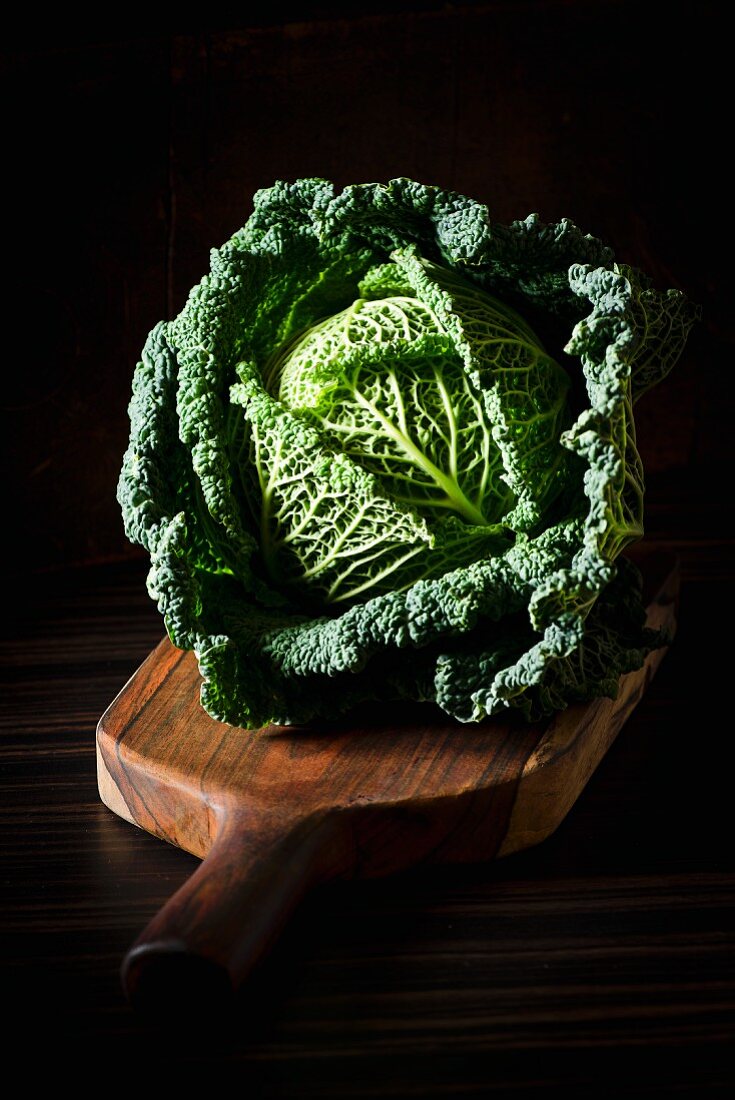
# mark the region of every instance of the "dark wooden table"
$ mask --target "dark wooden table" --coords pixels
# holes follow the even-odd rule
[[[15,588],[19,610],[3,622],[2,762],[4,1006],[33,1045],[34,1063],[5,1031],[4,1068],[19,1060],[35,1073],[61,1048],[67,1067],[113,1064],[117,1055],[171,1072],[194,1063],[231,1068],[248,1095],[311,1097],[439,1097],[576,1086],[582,1095],[646,1095],[722,1089],[735,1083],[730,1057],[735,1028],[735,887],[731,779],[722,754],[729,741],[734,675],[731,644],[715,646],[711,624],[721,621],[725,640],[733,621],[731,544],[696,536],[681,544],[684,568],[679,637],[652,687],[560,831],[539,849],[494,864],[323,888],[306,903],[274,955],[242,996],[232,1025],[209,1027],[213,1006],[202,1005],[200,1019],[140,1023],[121,997],[117,971],[123,954],[142,926],[193,869],[197,861],[118,820],[97,801],[93,731],[100,714],[162,633],[157,613],[144,592],[144,562],[96,566],[38,577]]]

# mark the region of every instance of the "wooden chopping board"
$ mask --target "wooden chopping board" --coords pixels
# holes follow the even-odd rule
[[[273,942],[295,905],[312,885],[336,877],[384,875],[417,864],[486,860],[519,851],[543,841],[563,820],[651,680],[666,651],[652,652],[642,669],[622,677],[618,697],[575,706],[533,727],[501,717],[465,727],[426,707],[366,708],[346,723],[303,729],[272,727],[250,733],[212,720],[199,706],[199,676],[195,658],[164,640],[148,657],[101,718],[96,732],[100,796],[113,813],[204,859],[202,864],[142,933],[123,963],[123,983],[134,1004],[154,1010],[172,1002],[181,992],[215,999],[232,993]],[[641,563],[647,583],[649,625],[674,628],[679,573],[672,559],[648,554]]]

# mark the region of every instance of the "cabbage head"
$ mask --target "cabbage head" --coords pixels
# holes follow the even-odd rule
[[[697,312],[679,291],[656,291],[639,271],[613,262],[612,251],[568,221],[546,226],[534,215],[505,227],[491,222],[486,208],[471,199],[404,179],[335,189],[327,181],[308,179],[258,192],[250,220],[212,257],[210,274],[193,290],[180,316],[151,332],[134,377],[130,437],[118,489],[127,535],[150,553],[149,587],[175,646],[195,651],[202,675],[201,703],[213,717],[235,725],[293,724],[338,715],[367,700],[429,700],[461,722],[476,722],[509,707],[531,720],[579,700],[615,694],[620,674],[638,667],[662,638],[644,627],[640,575],[620,553],[642,535],[644,483],[633,418],[635,400],[671,370]]]

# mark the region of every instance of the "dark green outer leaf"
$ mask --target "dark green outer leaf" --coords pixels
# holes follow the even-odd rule
[[[365,698],[398,696],[432,700],[464,722],[510,706],[532,716],[613,688],[618,676],[661,640],[641,632],[637,582],[627,570],[616,579],[615,560],[627,544],[641,535],[643,484],[632,415],[634,399],[670,370],[695,316],[679,292],[654,292],[635,271],[613,267],[610,251],[567,221],[545,227],[535,216],[507,227],[492,225],[484,207],[467,198],[404,180],[346,188],[340,195],[325,181],[306,180],[258,193],[252,219],[212,260],[212,272],[195,290],[175,323],[154,329],[137,370],[131,407],[131,439],[120,480],[119,496],[128,535],[151,551],[150,585],[174,643],[197,651],[204,679],[202,702],[213,716],[237,725],[304,721],[318,713],[339,713]],[[585,470],[583,486],[566,494],[566,512],[545,531],[518,538],[514,548],[328,617],[295,605],[264,571],[239,479],[233,471],[244,440],[229,401],[238,362],[264,363],[277,345],[307,325],[348,304],[362,271],[412,243],[425,255],[511,301],[576,322],[567,349],[584,374],[589,404],[561,439]]]

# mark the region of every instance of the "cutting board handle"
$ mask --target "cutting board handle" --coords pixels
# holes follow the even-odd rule
[[[312,885],[334,874],[341,862],[340,832],[333,816],[312,817],[285,823],[281,819],[255,823],[242,815],[225,816],[210,851],[198,869],[156,915],[124,958],[121,980],[134,1008],[158,1016],[169,1008],[175,1011],[183,1002],[222,1007],[273,943],[296,905]]]

